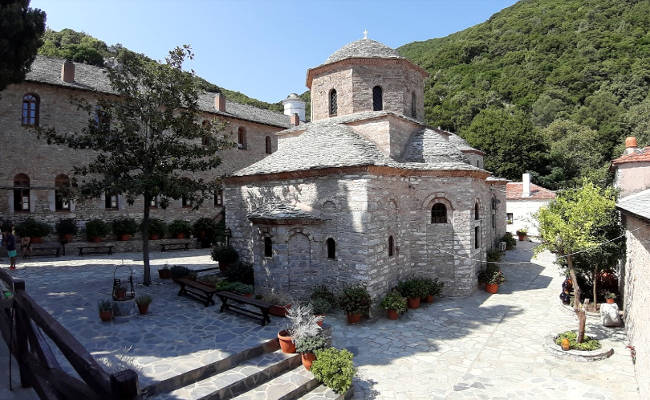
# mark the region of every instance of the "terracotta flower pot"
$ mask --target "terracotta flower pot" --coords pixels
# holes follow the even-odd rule
[[[613,304],[615,301],[615,299],[611,298],[607,298],[606,301],[609,304]]]
[[[100,318],[103,322],[107,322],[112,320],[113,316],[113,312],[111,311],[100,311],[99,314]]]
[[[421,300],[427,303],[432,303],[434,302],[434,298],[433,295],[427,295],[426,297]]]
[[[63,237],[63,241],[64,239],[67,243],[68,242],[72,241],[73,237],[73,235],[71,234],[64,234]]]
[[[570,342],[567,338],[563,338],[561,341],[561,347],[564,351],[568,351],[570,348]]]
[[[151,234],[150,236],[150,240],[159,240],[160,236],[157,234]]]
[[[43,243],[43,238],[41,237],[31,237],[30,239],[31,243],[38,244]]]
[[[149,306],[149,304],[137,304],[138,308],[140,314],[144,315],[147,314]]]
[[[389,310],[391,309],[387,310],[387,317],[391,320],[397,320],[399,317],[399,315],[396,310]]]
[[[518,239],[520,241],[524,241],[526,237],[526,234],[523,234],[517,233]]]
[[[169,269],[159,269],[158,271],[160,279],[170,279],[171,277],[171,270]]]
[[[269,314],[280,317],[286,317],[289,308],[291,308],[291,304],[286,304],[288,305],[272,305],[269,309]]]
[[[316,323],[321,327],[323,326],[324,322],[325,315],[323,314],[318,314],[315,316],[320,316],[324,318],[322,319],[321,320]]]
[[[486,289],[485,289],[488,293],[495,294],[498,292],[499,285],[497,284],[488,284],[490,283],[486,284]]]
[[[413,298],[409,297],[408,300],[408,308],[415,309],[419,308],[420,306],[420,299],[419,297]]]
[[[347,313],[347,320],[349,324],[355,324],[360,322],[361,318],[361,314],[359,313]]]
[[[120,241],[127,241],[131,239],[132,235],[128,234],[123,234],[118,237],[119,242]]]
[[[185,238],[185,234],[183,233],[177,233],[175,237],[178,239],[183,239]]]
[[[100,237],[92,237],[94,238],[90,238],[90,242],[98,243],[102,241],[102,238]]]
[[[287,330],[283,330],[278,333],[278,338],[282,352],[291,354],[296,352],[295,345],[292,340],[292,338],[289,334]]]
[[[302,353],[301,356],[302,363],[306,370],[310,370],[311,369],[312,363],[316,358],[315,354],[313,353]]]

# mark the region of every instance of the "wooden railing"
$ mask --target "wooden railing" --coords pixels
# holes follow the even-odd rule
[[[12,298],[0,300],[0,331],[19,367],[20,378],[22,387],[33,387],[41,399],[121,399],[130,400],[139,398],[138,377],[134,371],[129,369],[115,373],[106,372],[80,343],[59,323],[25,292],[25,281],[14,278],[4,270],[0,269],[0,279],[5,282],[13,293]],[[47,342],[44,334],[54,343],[78,374],[81,380],[68,374],[62,369]]]

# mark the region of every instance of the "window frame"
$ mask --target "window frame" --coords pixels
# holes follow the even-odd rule
[[[223,189],[220,188],[215,191],[214,196],[213,203],[214,207],[223,207]]]
[[[332,238],[331,237],[326,240],[327,259],[330,260],[336,260],[336,241]]]
[[[115,193],[107,192],[105,192],[104,206],[105,210],[119,210],[119,195]],[[115,206],[113,206],[113,197],[115,200]]]
[[[264,257],[267,258],[272,258],[273,256],[273,245],[272,238],[269,236],[264,236],[263,242],[264,246]]]
[[[186,195],[182,195],[181,198],[181,207],[184,208],[192,208],[193,206],[191,199],[187,196]]]
[[[474,229],[474,249],[479,249],[480,247],[480,228],[479,226],[475,226]]]
[[[328,112],[330,117],[332,117],[337,116],[338,110],[338,98],[336,89],[332,88],[329,92],[328,97]]]
[[[438,202],[436,202],[436,203],[432,205],[431,212],[431,224],[444,224],[448,223],[448,216],[447,207],[444,203]],[[444,215],[435,215],[434,213],[435,209],[441,207],[442,207],[444,211]],[[440,211],[442,210],[437,210]],[[444,217],[444,222],[443,220]]]
[[[25,93],[23,97],[21,105],[21,125],[29,127],[30,126],[35,127],[39,126],[40,106],[40,98],[37,94],[33,93]],[[31,100],[26,98],[31,97]],[[33,108],[31,106],[33,103]]]
[[[64,197],[60,191],[65,191],[65,188],[70,188],[71,186],[69,177],[65,174],[60,174],[55,177],[55,211],[60,212],[66,212],[71,210],[70,200]],[[67,203],[67,206],[64,204]]]
[[[383,89],[381,86],[377,85],[372,88],[372,99],[373,103],[372,108],[373,111],[382,111],[383,109]]]
[[[239,126],[237,132],[237,145],[238,149],[243,150],[247,150],[247,132],[245,127],[241,126]]]
[[[395,250],[394,239],[392,235],[389,235],[388,242],[388,257],[393,257],[395,253]]]
[[[413,118],[417,118],[417,97],[415,91],[412,91],[411,96],[411,117]]]
[[[13,186],[14,202],[14,212],[25,213],[31,212],[31,180],[28,175],[23,173],[19,173],[14,176]],[[25,199],[27,200],[25,204]]]
[[[266,154],[272,154],[272,141],[270,136],[266,136],[265,139],[265,150]]]

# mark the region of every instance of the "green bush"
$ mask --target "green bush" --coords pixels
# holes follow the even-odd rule
[[[70,218],[66,219],[61,219],[55,223],[55,230],[59,236],[69,235],[73,235],[78,232],[78,228],[75,219]]]
[[[316,360],[313,361],[311,371],[316,379],[337,393],[341,394],[346,393],[351,386],[353,377],[355,373],[355,369],[353,363],[353,354],[344,349],[340,350],[333,347],[321,350],[316,350]]]
[[[567,331],[557,336],[555,341],[557,345],[561,345],[562,339],[567,338],[570,344],[570,349],[582,351],[590,351],[599,349],[601,346],[600,342],[597,340],[585,335],[582,343],[577,343],[577,333],[574,331]]]
[[[237,262],[237,263],[230,265],[225,272],[225,274],[228,280],[234,282],[239,282],[245,284],[250,285],[254,284],[254,272],[252,263],[242,262]]]
[[[175,265],[171,267],[170,271],[173,279],[177,279],[182,278],[189,275],[191,271],[186,267],[182,266]]]
[[[25,220],[17,225],[15,229],[18,236],[23,237],[44,237],[48,235],[51,231],[51,227],[47,224],[42,222],[37,221],[30,217]]]
[[[495,284],[499,285],[503,283],[505,281],[505,277],[501,271],[497,271],[487,276],[487,284]]]
[[[487,262],[496,262],[500,261],[501,257],[503,256],[503,252],[497,249],[487,250]]]
[[[315,287],[310,296],[311,300],[321,299],[325,301],[330,304],[331,308],[334,309],[337,307],[337,299],[335,294],[325,285],[322,285]]]
[[[411,279],[406,281],[400,281],[397,286],[397,290],[399,291],[402,296],[409,298],[419,298],[427,296],[427,287],[421,279]]]
[[[313,336],[303,336],[299,338],[295,341],[296,352],[301,353],[313,353],[317,350],[320,350],[326,348],[328,344],[325,336],[321,334],[318,334]]]
[[[136,299],[136,304],[141,305],[149,305],[152,301],[152,297],[149,295],[141,295],[143,296],[138,296]]]
[[[213,218],[201,218],[194,222],[192,226],[192,230],[194,237],[198,238],[201,243],[202,247],[208,247],[215,242],[217,237],[220,232],[219,225]]]
[[[120,218],[113,220],[112,225],[112,229],[113,233],[117,236],[126,235],[133,235],[137,232],[138,228],[138,224],[135,220],[131,218],[126,217],[124,218]]]
[[[506,232],[500,240],[506,243],[506,248],[507,250],[511,250],[515,247],[517,242],[510,232]]]
[[[217,282],[215,286],[217,290],[222,291],[227,291],[236,292],[242,294],[252,294],[254,290],[252,285],[245,284],[240,282],[230,282],[225,280],[221,280],[223,281]]]
[[[217,262],[221,265],[231,265],[235,263],[239,260],[239,255],[237,251],[231,246],[226,246],[218,245],[213,248],[211,255],[213,260]]]
[[[85,230],[88,240],[92,240],[94,238],[102,238],[109,234],[111,230],[108,224],[102,220],[98,219],[94,219],[89,221],[85,224]]]
[[[167,224],[163,220],[155,218],[149,219],[148,234],[151,235],[158,235],[161,239],[166,235],[167,229]],[[142,231],[142,222],[140,225],[140,231]]]
[[[438,296],[442,291],[443,286],[444,288],[444,283],[439,281],[436,277],[435,279],[429,278],[425,278],[421,279],[423,285],[424,285],[427,295]]]
[[[310,304],[311,304],[314,314],[318,315],[325,314],[331,311],[332,307],[332,306],[327,300],[323,298],[318,297],[316,298],[310,299],[309,305]]]
[[[388,310],[393,310],[400,314],[404,313],[407,308],[407,301],[406,297],[402,296],[397,290],[393,290],[385,296],[382,300],[380,304],[383,309]]]
[[[338,302],[343,310],[349,313],[358,313],[367,314],[371,304],[371,299],[367,290],[364,286],[358,285],[345,288],[339,298]]]
[[[176,237],[179,234],[183,234],[187,237],[189,237],[191,233],[191,226],[189,222],[182,220],[175,220],[169,224],[168,229],[169,232],[172,237]]]

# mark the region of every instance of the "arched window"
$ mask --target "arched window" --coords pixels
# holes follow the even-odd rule
[[[475,220],[479,220],[480,218],[479,206],[478,201],[476,204],[475,202],[474,213],[474,218]]]
[[[411,117],[416,118],[417,116],[417,100],[415,92],[412,92],[411,101]]]
[[[267,237],[264,237],[264,256],[267,257],[271,257],[273,256],[272,249],[272,241],[271,237]]]
[[[394,255],[394,241],[393,236],[389,236],[388,241],[388,256],[391,257]]]
[[[441,203],[437,203],[433,205],[431,212],[431,223],[447,223],[447,210],[445,205]]]
[[[331,89],[329,93],[329,115],[332,116],[336,116],[337,114],[337,93],[335,89]]]
[[[383,96],[382,89],[380,86],[377,86],[373,87],[373,111],[379,111],[383,110]]]
[[[475,244],[474,248],[477,249],[480,247],[480,229],[478,226],[474,228],[474,244]]]
[[[28,176],[24,174],[19,174],[14,177],[14,210],[18,212],[30,212],[30,180]]]
[[[70,203],[68,198],[69,194],[70,186],[70,180],[68,176],[64,174],[61,174],[55,177],[55,211],[70,211]]]
[[[265,144],[266,154],[271,154],[272,152],[272,144],[270,136],[266,136],[265,140]]]
[[[38,96],[34,94],[25,94],[23,98],[22,107],[22,126],[38,126],[39,118],[39,110],[40,100]]]
[[[238,130],[238,148],[243,150],[247,149],[246,130],[244,127],[239,127]]]
[[[329,237],[326,241],[327,249],[327,258],[330,259],[335,259],[336,257],[336,244],[334,239]]]

